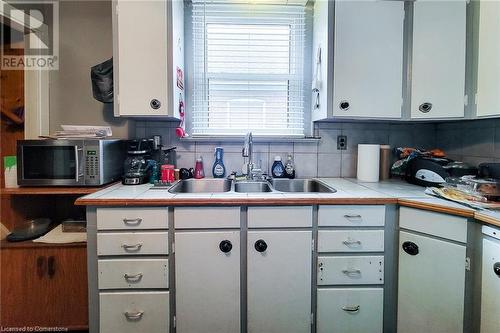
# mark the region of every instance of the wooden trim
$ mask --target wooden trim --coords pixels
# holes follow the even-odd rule
[[[239,198],[225,199],[221,198],[193,199],[186,198],[178,199],[107,199],[88,199],[80,198],[75,201],[75,205],[102,206],[209,206],[227,206],[250,205],[282,206],[291,205],[315,205],[313,204],[345,205],[349,204],[356,205],[365,205],[369,204],[373,205],[396,204],[397,198],[285,198],[281,199],[271,198]]]
[[[475,212],[471,209],[464,209],[436,204],[432,203],[417,201],[414,200],[398,199],[398,204],[401,206],[414,208],[428,210],[441,213],[456,215],[469,218],[473,218]]]
[[[113,183],[98,187],[30,187],[8,188],[1,188],[0,193],[2,196],[19,195],[82,195],[94,193],[116,184],[117,183]]]
[[[476,212],[474,216],[477,220],[488,224],[493,225],[500,227],[500,219],[498,219],[488,215],[480,213],[481,212]]]

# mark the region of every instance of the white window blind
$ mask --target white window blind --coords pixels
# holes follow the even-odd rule
[[[193,117],[192,128],[194,136],[227,135],[240,135],[249,131],[261,136],[304,136],[304,81],[305,11],[304,5],[282,4],[261,1],[223,0],[192,0],[192,17],[193,41],[192,55],[193,59],[193,94],[192,105]]]

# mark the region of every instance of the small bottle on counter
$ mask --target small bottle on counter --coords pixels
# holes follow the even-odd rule
[[[200,157],[196,159],[196,161],[194,173],[194,178],[197,179],[201,179],[205,177],[203,163],[202,157],[200,155]]]
[[[287,161],[285,167],[285,176],[290,179],[294,179],[295,177],[295,169],[293,159],[293,157],[290,153],[287,158]]]
[[[272,166],[271,173],[273,178],[285,178],[285,168],[281,160],[281,156],[275,156],[273,165]]]
[[[153,162],[152,169],[149,183],[151,184],[155,184],[159,180],[160,176],[159,174],[160,174],[159,170],[158,163],[155,162],[154,164]]]
[[[214,178],[224,178],[226,173],[226,169],[223,162],[223,148],[219,147],[215,147],[215,161],[213,165],[212,172]]]

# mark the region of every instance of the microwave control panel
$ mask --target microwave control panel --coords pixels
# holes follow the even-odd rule
[[[85,151],[85,176],[86,180],[90,183],[99,182],[99,157],[98,150],[96,149],[90,149],[90,147],[86,147],[88,148]]]

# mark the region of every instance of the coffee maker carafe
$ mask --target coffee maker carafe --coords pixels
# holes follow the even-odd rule
[[[141,139],[137,140],[129,140],[128,143],[127,156],[124,165],[124,175],[122,183],[126,185],[137,185],[147,183],[149,180],[151,169],[150,163],[152,147],[152,141],[147,139]]]

